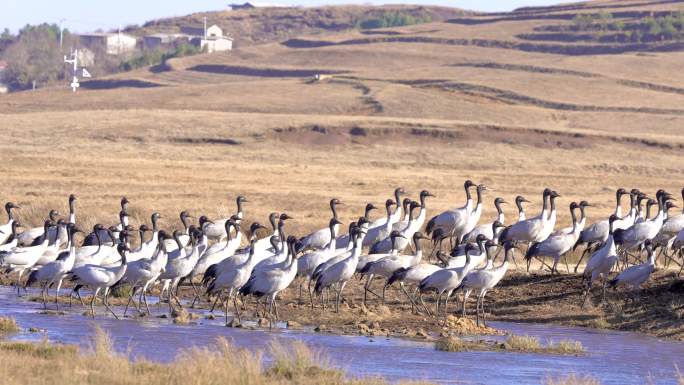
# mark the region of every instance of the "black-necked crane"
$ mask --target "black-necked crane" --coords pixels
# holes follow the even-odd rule
[[[351,236],[351,232],[346,233],[348,234],[338,235],[336,241],[336,247],[338,250],[343,249],[350,250],[353,246],[353,242],[350,242]],[[361,230],[365,232],[367,231],[370,225],[370,221],[369,217],[370,211],[377,209],[377,207],[371,203],[368,203],[365,207],[363,218],[365,218],[363,227]]]
[[[547,187],[542,194],[543,202],[543,206],[540,215],[515,223],[510,226],[505,228],[499,235],[499,243],[502,244],[507,241],[529,243],[540,242],[547,238],[550,233],[546,234],[550,215],[549,210],[549,203],[559,195]]]
[[[624,286],[634,291],[638,290],[643,283],[646,282],[655,269],[655,255],[650,240],[646,240],[644,244],[648,257],[645,263],[632,266],[624,270],[615,278],[608,283],[610,287],[615,288],[620,286]]]
[[[20,247],[16,247],[6,252],[0,253],[0,265],[8,267],[12,272],[18,272],[17,280],[16,282],[17,294],[19,294],[21,278],[25,272],[33,268],[37,262],[43,255],[46,250],[47,250],[49,241],[47,237],[46,237],[41,244],[34,246]],[[55,224],[49,220],[44,221],[44,232],[47,233]]]
[[[442,229],[443,233],[453,238],[460,239],[467,224],[470,214],[473,209],[473,201],[469,188],[477,186],[470,180],[466,180],[464,184],[464,188],[466,195],[466,202],[464,206],[445,211],[433,217],[428,221],[426,229],[427,234],[429,235],[437,229]]]
[[[287,241],[290,257],[287,264],[281,268],[264,271],[257,274],[252,274],[246,284],[239,291],[242,296],[251,295],[259,298],[264,297],[268,298],[269,305],[268,312],[270,313],[274,312],[277,320],[279,317],[277,307],[277,295],[291,284],[297,273],[297,257],[295,247],[297,240],[294,236],[290,236]]]
[[[583,280],[587,280],[587,286],[583,298],[582,305],[583,307],[594,283],[601,279],[603,280],[602,291],[602,299],[605,300],[605,290],[608,279],[608,275],[616,264],[618,260],[616,245],[613,238],[613,225],[619,218],[613,213],[609,218],[609,233],[607,238],[603,244],[591,255],[587,263],[583,272]]]
[[[0,252],[7,252],[14,248],[18,246],[18,241],[17,237],[18,233],[18,228],[22,226],[20,222],[16,221],[12,221],[10,225],[11,230],[10,235],[6,240],[4,244],[0,245]]]
[[[419,299],[425,310],[429,312],[422,299],[422,294],[427,291],[437,291],[437,296],[435,314],[439,315],[440,304],[442,296],[446,294],[444,309],[446,315],[448,311],[448,301],[452,293],[460,286],[463,279],[469,272],[472,268],[470,261],[470,253],[477,248],[472,244],[466,245],[466,253],[465,255],[466,261],[463,267],[441,269],[435,272],[421,281],[419,285],[420,294]]]
[[[365,288],[366,291],[370,291],[370,286],[372,281],[375,277],[379,277],[389,279],[396,270],[401,269],[405,269],[415,265],[421,262],[423,254],[420,245],[421,239],[430,239],[420,232],[416,232],[412,235],[412,239],[416,247],[416,252],[413,254],[403,254],[389,255],[373,262],[367,263],[361,273],[368,276]],[[388,285],[384,284],[381,298],[384,305],[385,299],[385,290]]]
[[[505,254],[503,263],[497,267],[489,269],[481,269],[475,270],[467,274],[463,279],[461,286],[466,292],[464,292],[462,309],[464,317],[466,313],[465,308],[467,297],[466,293],[469,293],[470,290],[478,290],[476,310],[476,320],[478,327],[480,323],[480,310],[482,314],[483,326],[486,326],[486,313],[484,307],[484,302],[487,292],[496,286],[506,274],[513,247],[513,243],[511,241],[504,243]]]
[[[331,242],[331,233],[328,227],[321,229],[313,232],[299,240],[297,247],[298,252],[302,251],[322,249]],[[343,205],[339,199],[333,198],[329,203],[332,214],[332,218],[338,222],[335,229],[336,235],[339,230],[339,221],[337,211],[337,206]]]
[[[97,265],[84,265],[73,269],[71,273],[72,275],[71,281],[78,283],[74,290],[83,286],[90,287],[93,291],[93,296],[90,303],[91,315],[94,319],[95,315],[94,303],[100,291],[104,290],[103,302],[106,308],[118,319],[117,315],[111,308],[108,303],[109,289],[117,283],[122,278],[126,271],[127,267],[126,253],[129,249],[125,242],[118,243],[117,250],[121,258],[121,262],[120,266],[105,267]],[[125,237],[126,230],[121,230]]]
[[[494,240],[496,239],[499,233],[495,234],[493,228],[493,224],[495,221],[500,223],[503,226],[505,218],[504,212],[501,205],[507,203],[503,198],[497,197],[494,201],[494,205],[497,211],[497,217],[494,221],[478,225],[471,231],[464,236],[463,242],[468,243],[472,243],[476,242],[477,236],[480,234],[486,235],[487,239]]]
[[[518,210],[518,222],[526,220],[526,214],[524,208],[523,203],[527,203],[531,202],[524,197],[520,195],[518,195],[515,200],[515,203]]]
[[[228,323],[228,304],[231,299],[235,309],[235,315],[240,323],[240,313],[236,301],[238,292],[248,281],[252,273],[252,269],[254,265],[254,257],[256,250],[254,246],[257,238],[255,232],[259,229],[264,227],[257,223],[251,227],[254,231],[250,236],[250,245],[248,257],[244,262],[236,265],[232,268],[222,272],[207,286],[207,293],[210,294],[220,295],[222,291],[228,291],[224,298],[225,320],[226,326]]]
[[[313,251],[304,254],[296,260],[297,268],[297,275],[308,281],[309,294],[311,302],[311,306],[313,307],[313,302],[311,290],[311,278],[314,271],[319,265],[336,256],[336,231],[340,224],[339,220],[335,218],[331,218],[329,225],[329,234],[331,240],[327,248]]]
[[[14,214],[12,211],[14,209],[20,209],[20,207],[12,202],[7,202],[5,205],[5,209],[8,219],[6,223],[0,226],[0,245],[4,244],[11,235],[12,227],[12,223],[15,221]]]
[[[168,262],[168,256],[164,247],[164,240],[168,238],[167,232],[161,230],[158,234],[159,241],[152,255],[148,258],[136,260],[128,263],[127,269],[124,275],[117,285],[126,284],[132,285],[131,292],[123,314],[124,318],[132,300],[140,315],[145,315],[141,310],[140,306],[143,301],[146,307],[147,315],[151,314],[147,301],[146,294],[148,289],[159,277],[164,270]],[[134,301],[134,297],[139,290],[140,292],[137,305]]]
[[[488,191],[484,184],[479,184],[476,188],[477,199],[476,204],[473,210],[469,214],[464,227],[462,230],[461,237],[458,241],[459,245],[463,241],[463,237],[472,231],[477,225],[480,219],[482,211],[483,203],[482,195],[484,191]]]
[[[393,224],[392,221],[392,212],[391,208],[396,204],[392,199],[387,199],[385,203],[386,213],[386,217],[374,221],[368,225],[368,229],[364,238],[363,245],[365,247],[369,247],[381,240],[389,236],[392,231]]]
[[[35,283],[39,283],[43,284],[41,292],[43,300],[44,308],[47,309],[47,299],[49,287],[56,284],[55,303],[58,309],[59,307],[58,301],[59,293],[63,280],[73,268],[76,258],[76,246],[74,240],[74,234],[83,231],[70,222],[67,226],[68,237],[67,244],[67,250],[61,252],[54,261],[48,263],[30,273],[26,283],[25,287],[31,286]]]
[[[391,276],[387,279],[384,290],[387,287],[392,285],[396,282],[399,282],[400,287],[411,303],[413,313],[417,307],[414,298],[416,292],[418,291],[418,286],[421,281],[437,271],[446,267],[447,261],[441,259],[442,265],[435,265],[430,263],[422,262],[406,268],[400,268],[393,272]],[[406,290],[407,285],[415,285],[415,287],[413,295]],[[422,249],[420,243],[416,243],[416,253],[422,253]],[[439,232],[433,232],[433,236],[438,233]],[[444,254],[438,253],[439,256]]]
[[[240,223],[244,216],[243,207],[244,203],[248,202],[247,198],[241,195],[239,195],[236,199],[237,212],[233,216],[219,219],[207,224],[203,229],[206,236],[211,240],[220,241],[224,239],[227,235],[227,230],[226,223],[229,219],[233,219],[234,223]]]
[[[201,230],[194,228],[189,229],[191,248],[180,247],[180,235],[178,230],[174,232],[175,242],[178,244],[177,255],[172,252],[169,254],[167,263],[164,272],[160,275],[159,279],[164,280],[170,280],[170,284],[166,288],[168,292],[169,312],[173,312],[173,300],[175,300],[178,306],[182,309],[182,305],[177,296],[177,291],[180,281],[191,273],[200,257],[200,252],[198,246],[198,239],[202,237]],[[197,289],[191,280],[194,291],[197,292]]]
[[[419,202],[411,201],[408,206],[409,217],[402,229],[392,231],[399,231],[402,237],[392,241],[391,237],[388,237],[372,245],[369,250],[369,254],[379,254],[388,253],[394,250],[403,251],[408,246],[413,235],[418,229],[413,224],[415,217],[414,210],[420,207]]]
[[[638,222],[626,229],[618,229],[614,230],[614,238],[616,243],[629,255],[629,251],[639,247],[644,244],[647,240],[651,240],[657,236],[667,216],[667,210],[673,206],[669,201],[673,197],[663,190],[659,190],[656,194],[656,199],[659,207],[658,214],[652,219]]]
[[[336,286],[336,290],[335,312],[339,312],[339,305],[342,294],[347,282],[355,273],[362,247],[362,242],[359,238],[362,230],[358,228],[353,228],[352,233],[352,249],[350,254],[345,258],[333,264],[320,273],[316,278],[316,283],[313,291],[320,296],[324,289]]]
[[[558,272],[557,265],[563,255],[572,249],[576,240],[576,234],[579,234],[577,217],[574,211],[580,206],[575,202],[570,203],[570,211],[572,219],[572,231],[569,233],[560,232],[556,235],[552,235],[540,242],[535,243],[527,250],[526,257],[529,267],[532,258],[536,258],[544,264],[543,257],[553,257],[553,264],[550,269],[552,274]],[[569,273],[569,268],[566,260],[566,268]]]
[[[27,229],[18,235],[18,242],[20,246],[35,246],[42,243],[46,236],[49,238],[51,245],[57,237],[57,227],[55,226],[50,229],[49,233],[44,233],[44,226],[32,227],[34,228]],[[58,223],[60,213],[54,209],[50,209],[47,219],[56,224]]]

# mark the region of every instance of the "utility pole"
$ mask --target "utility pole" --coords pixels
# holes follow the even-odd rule
[[[80,87],[79,81],[77,76],[78,68],[78,50],[73,50],[71,54],[71,58],[69,60],[65,54],[64,58],[64,62],[68,64],[73,64],[73,75],[72,82],[70,85],[71,89],[72,87],[72,92],[76,92],[77,88]]]
[[[203,20],[204,20],[204,39],[206,42],[207,38],[207,17],[205,16]]]
[[[63,47],[63,23],[67,20],[63,19],[61,19],[59,20],[60,36],[60,51]]]

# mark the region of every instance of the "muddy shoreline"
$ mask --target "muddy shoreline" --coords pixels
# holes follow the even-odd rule
[[[607,289],[606,302],[600,303],[600,287],[595,288],[585,306],[581,308],[583,285],[580,275],[551,276],[547,273],[511,271],[496,288],[488,293],[485,305],[488,321],[497,321],[551,324],[637,332],[672,340],[684,341],[684,281],[671,271],[657,270],[636,297],[629,293]],[[316,308],[312,310],[305,288],[300,303],[298,281],[282,293],[278,300],[279,320],[266,318],[263,312],[255,314],[253,298],[246,299],[241,312],[242,325],[233,319],[234,306],[229,306],[229,325],[236,327],[254,324],[265,329],[277,324],[292,329],[306,329],[321,333],[346,335],[384,336],[429,340],[452,336],[465,336],[502,335],[496,329],[476,325],[474,312],[475,300],[471,298],[467,305],[467,318],[461,318],[461,295],[452,298],[449,304],[449,316],[432,317],[424,312],[412,313],[411,304],[398,288],[388,287],[384,306],[379,298],[369,295],[367,305],[363,305],[363,281],[354,278],[346,287],[339,313],[335,313],[332,301],[323,309],[319,298],[314,298]],[[188,307],[193,297],[192,287],[182,286],[179,293],[191,315],[186,319],[179,319],[179,324],[190,323],[201,317]],[[168,313],[168,304],[151,305],[152,317],[171,317]],[[222,320],[225,310],[218,306],[209,317]],[[434,312],[434,295],[425,294],[426,305]],[[125,305],[127,298],[110,298],[112,305]],[[209,309],[212,305],[204,298],[195,309]],[[68,288],[62,291],[61,304],[67,303]],[[130,308],[127,317],[140,317],[135,309]],[[104,316],[104,307],[97,308],[99,318]],[[379,290],[382,284],[377,280],[372,287]],[[56,305],[52,302],[48,304],[49,311],[54,311]],[[29,299],[39,303],[39,298],[33,295]],[[159,294],[155,287],[150,295]],[[81,306],[74,297],[75,306]]]

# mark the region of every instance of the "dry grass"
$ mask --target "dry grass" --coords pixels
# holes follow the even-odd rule
[[[515,350],[525,352],[532,352],[537,351],[541,349],[541,345],[538,337],[526,336],[510,335],[506,340],[505,344],[507,349],[511,350]]]
[[[573,373],[566,376],[558,378],[547,378],[544,382],[545,385],[599,385],[602,383],[600,381],[594,378],[589,375],[580,375]]]
[[[546,346],[542,346],[538,338],[531,336],[526,336],[510,335],[503,344],[503,349],[521,352],[543,353],[550,354],[555,354],[576,355],[584,353],[585,351],[582,345],[579,341],[566,340],[562,340],[556,343],[549,341]]]
[[[573,355],[583,354],[585,351],[581,343],[577,341],[566,340],[562,340],[556,343],[549,342],[546,346],[542,346],[538,337],[512,335],[506,339],[505,343],[498,343],[486,341],[467,341],[457,337],[451,336],[443,337],[435,342],[435,349],[440,351],[455,352],[482,350],[494,351],[501,350],[522,352],[552,354]]]
[[[582,342],[564,339],[554,343],[550,342],[546,348],[547,351],[551,351],[555,353],[561,354],[572,355],[576,355],[585,353],[585,349],[581,343]]]
[[[444,337],[439,339],[435,344],[435,349],[440,351],[455,352],[459,352],[467,350],[468,348],[463,340],[457,337],[450,336],[448,337]]]
[[[20,331],[20,329],[16,322],[13,318],[7,317],[0,317],[0,333],[2,334],[13,333]]]
[[[610,324],[609,322],[604,319],[606,318],[601,317],[597,317],[588,322],[587,326],[590,327],[598,329],[609,329],[611,325]]]
[[[224,339],[219,339],[212,348],[197,348],[184,351],[171,364],[159,364],[143,360],[131,361],[124,355],[116,353],[107,334],[98,329],[89,350],[81,352],[74,346],[57,345],[48,343],[0,342],[0,350],[3,354],[3,364],[0,369],[4,384],[12,385],[19,384],[100,384],[104,385],[117,384],[197,384],[312,384],[386,384],[380,379],[345,380],[340,371],[326,367],[319,358],[301,343],[297,343],[289,348],[273,344],[267,353],[274,357],[274,364],[269,367],[262,366],[262,352],[252,352],[234,347]],[[31,361],[30,381],[25,371],[27,359]]]

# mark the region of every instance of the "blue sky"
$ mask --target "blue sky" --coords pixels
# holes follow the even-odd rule
[[[211,0],[48,0],[3,0],[0,15],[0,29],[9,28],[14,31],[28,23],[33,24],[44,22],[58,23],[64,18],[64,26],[74,31],[90,31],[100,28],[106,29],[115,28],[119,25],[138,24],[157,18],[183,15],[194,12],[226,9],[228,2],[244,2],[244,0],[231,1]],[[266,0],[262,2],[292,5],[311,6],[333,4],[366,4],[403,3],[450,6],[483,11],[504,11],[527,5],[545,5],[557,3],[561,0],[552,1],[548,0],[363,0],[359,1],[347,0]]]

